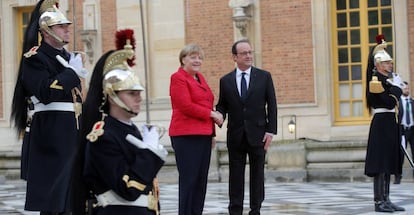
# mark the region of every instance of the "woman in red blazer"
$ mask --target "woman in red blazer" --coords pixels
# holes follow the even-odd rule
[[[205,79],[200,72],[203,59],[203,50],[197,45],[193,44],[189,44],[182,49],[179,55],[179,60],[181,65],[175,73],[171,75],[170,93],[172,108],[172,117],[169,129],[169,133],[174,151],[179,175],[179,215],[196,214],[202,214],[207,186],[208,174],[212,146],[214,146],[215,127],[214,122],[222,117],[220,113],[213,111],[214,96]]]

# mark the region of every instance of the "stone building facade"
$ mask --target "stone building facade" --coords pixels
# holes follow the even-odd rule
[[[130,28],[134,29],[137,42],[136,55],[136,71],[146,85],[146,98],[142,113],[136,119],[138,123],[148,121],[168,128],[171,112],[169,97],[169,77],[179,66],[178,53],[186,43],[197,43],[205,50],[205,56],[202,71],[214,92],[217,100],[219,78],[234,68],[231,53],[231,46],[234,41],[246,37],[251,40],[254,50],[255,65],[271,72],[276,90],[278,102],[278,134],[273,140],[301,138],[315,139],[324,141],[354,139],[366,140],[371,117],[364,108],[364,98],[366,58],[369,48],[373,43],[370,29],[380,29],[378,33],[387,33],[392,46],[396,68],[403,78],[412,84],[414,80],[411,72],[414,68],[414,37],[410,36],[414,29],[414,2],[409,0],[387,1],[371,0],[357,1],[345,0],[341,1],[321,0],[211,0],[60,0],[60,7],[73,22],[73,40],[67,49],[85,51],[89,57],[86,67],[91,71],[94,64],[102,54],[114,47],[113,35],[117,29]],[[19,62],[22,25],[19,18],[26,9],[33,8],[37,0],[1,0],[0,5],[0,74],[0,148],[19,148],[19,143],[10,126],[11,100]],[[349,50],[350,81],[342,81],[340,55],[344,49]],[[365,10],[378,11],[377,16],[383,23],[370,25],[370,13],[366,14]],[[291,120],[295,121],[296,127],[295,132],[289,133],[287,125]],[[339,32],[348,32],[348,44],[344,45],[339,42],[344,39]],[[225,128],[218,129],[218,140],[225,140]],[[340,25],[340,16],[346,14],[348,25],[344,27]],[[354,50],[359,50],[359,63],[354,62]],[[353,25],[354,14],[358,14],[357,26]],[[352,43],[355,35],[359,35],[357,44]],[[163,139],[165,144],[169,144],[169,139],[166,135]],[[384,21],[387,14],[391,19],[391,23]],[[386,29],[392,29],[390,34]]]

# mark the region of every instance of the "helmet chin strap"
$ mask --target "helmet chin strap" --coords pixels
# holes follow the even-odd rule
[[[128,113],[132,114],[132,115],[136,116],[139,114],[133,111],[122,101],[121,101],[114,91],[111,90],[109,94],[108,94],[115,103],[125,111]]]
[[[132,114],[132,115],[136,116],[139,114],[132,111],[133,110],[128,110],[124,108],[122,109],[128,113]]]

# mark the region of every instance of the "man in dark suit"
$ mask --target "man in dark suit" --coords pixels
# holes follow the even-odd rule
[[[260,214],[261,205],[264,199],[264,174],[265,154],[272,140],[273,135],[277,133],[277,108],[275,91],[272,78],[270,73],[252,66],[253,52],[250,44],[248,40],[241,40],[234,43],[232,47],[232,56],[238,67],[220,79],[220,87],[219,100],[216,108],[225,118],[228,113],[227,138],[227,145],[229,156],[229,193],[230,201],[228,209],[231,215],[235,214],[240,215],[243,213],[243,209],[245,174],[246,157],[249,156],[250,180],[250,210],[249,214]],[[220,125],[223,122],[215,122]]]
[[[405,139],[405,147],[407,147],[407,142],[410,144],[411,150],[414,157],[414,152],[413,148],[414,144],[414,120],[413,122],[414,114],[414,103],[410,96],[410,89],[407,82],[404,81],[405,86],[402,88],[403,93],[400,98],[398,115],[400,124],[401,124],[401,135],[404,135]],[[400,175],[395,175],[394,185],[395,184],[400,184],[401,179],[402,175],[398,174]],[[403,164],[404,157],[402,157],[402,160],[401,164]]]

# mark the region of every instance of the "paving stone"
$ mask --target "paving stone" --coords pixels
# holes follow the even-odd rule
[[[286,215],[290,214],[301,215],[319,215],[323,214],[332,215],[352,214],[369,215],[379,214],[374,212],[374,208],[372,186],[372,182],[311,182],[307,183],[289,182],[280,182],[270,181],[265,184],[266,193],[261,212],[264,215]],[[15,214],[33,215],[39,213],[24,211],[25,187],[25,182],[18,180],[12,180],[0,185],[0,215]],[[228,183],[209,182],[208,189],[203,215],[214,215],[227,214],[228,198]],[[401,184],[391,184],[391,198],[395,204],[405,207],[406,211],[392,214],[405,215],[413,214],[414,208],[414,184],[411,178],[408,180],[403,180]],[[175,183],[161,183],[161,214],[166,215],[176,215],[178,202],[178,185]],[[249,197],[247,185],[246,186],[244,206],[244,214],[248,214],[248,207]]]

